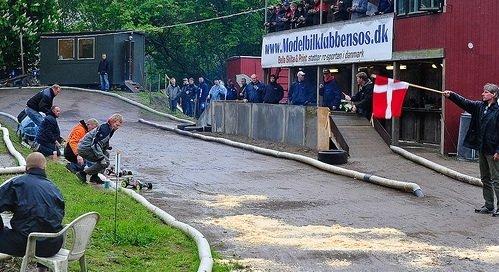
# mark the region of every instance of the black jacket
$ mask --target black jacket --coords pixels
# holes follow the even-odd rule
[[[265,92],[263,100],[264,103],[274,104],[278,104],[281,99],[282,99],[284,94],[283,87],[279,84],[275,82],[273,83],[269,83],[269,84],[265,86]]]
[[[15,178],[0,187],[0,212],[9,211],[14,213],[12,220],[10,222],[13,230],[26,237],[33,232],[45,232],[54,233],[62,230],[62,222],[65,212],[65,206],[63,197],[60,191],[51,181],[47,179],[44,170],[36,168],[28,169],[26,174]]]
[[[372,114],[372,98],[374,85],[371,81],[367,81],[369,82],[362,87],[361,87],[358,93],[354,95],[350,100],[354,103],[357,108],[358,113],[364,116],[368,119],[370,119]]]
[[[43,145],[53,145],[54,143],[60,139],[60,130],[56,118],[51,111],[44,119],[41,124],[37,134],[36,137],[36,142]]]
[[[109,74],[110,70],[110,67],[109,62],[106,58],[105,60],[101,60],[99,63],[98,71],[101,75],[108,74]]]
[[[451,93],[449,99],[462,109],[471,114],[471,122],[463,143],[463,146],[477,150],[485,155],[492,155],[499,152],[499,107],[496,102],[489,107],[487,107],[488,103],[481,101],[473,101],[465,98],[455,93]]]
[[[51,88],[48,88],[41,91],[29,99],[26,106],[38,112],[42,112],[47,114],[51,112],[51,108],[53,103],[53,99],[55,98],[55,94]]]

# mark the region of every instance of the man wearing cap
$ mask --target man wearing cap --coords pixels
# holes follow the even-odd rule
[[[492,214],[492,216],[499,216],[494,200],[494,195],[497,200],[499,205],[499,107],[497,103],[499,92],[499,88],[496,84],[486,83],[483,88],[481,101],[473,101],[465,98],[452,91],[445,91],[444,96],[448,98],[458,106],[467,112],[471,114],[471,121],[466,135],[464,141],[464,146],[479,151],[479,164],[481,180],[483,184],[483,197],[485,201],[485,205],[475,210],[476,213],[487,214]]]
[[[292,84],[289,91],[288,96],[289,100],[289,104],[296,105],[303,105],[305,106],[310,105],[314,105],[316,102],[316,97],[314,89],[305,79],[305,74],[302,70],[297,73],[297,81]]]
[[[26,174],[13,178],[0,187],[0,212],[8,211],[13,212],[13,216],[10,222],[11,228],[4,227],[3,222],[0,217],[0,253],[20,257],[24,256],[26,250],[27,240],[30,233],[35,232],[56,233],[62,229],[62,223],[65,213],[65,205],[63,197],[59,190],[47,177],[45,172],[46,160],[42,153],[34,152],[27,156],[26,161]],[[45,257],[49,257],[55,255],[61,248],[63,241],[63,236],[51,239],[41,239],[37,241],[36,248],[36,256]],[[38,271],[47,271],[44,267],[40,265]]]
[[[342,94],[341,89],[336,80],[333,74],[330,73],[329,69],[325,69],[323,72],[323,76],[324,84],[320,89],[320,93],[323,97],[323,106],[331,109],[332,110],[338,110],[341,102]]]

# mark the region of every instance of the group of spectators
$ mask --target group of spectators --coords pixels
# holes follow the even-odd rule
[[[215,79],[211,87],[203,77],[199,77],[196,85],[194,78],[184,78],[181,86],[178,85],[175,78],[170,78],[169,83],[165,91],[171,111],[176,112],[178,105],[186,115],[194,117],[199,117],[206,107],[207,103],[211,101],[224,100],[242,100],[253,103],[265,103],[276,104],[280,102],[284,95],[283,87],[277,83],[277,75],[270,75],[270,84],[264,84],[258,79],[257,75],[253,74],[249,83],[243,78],[240,85],[233,81],[228,79],[227,87],[221,79]]]
[[[63,145],[66,141],[62,138],[59,126],[57,120],[61,113],[61,108],[53,103],[54,98],[61,93],[61,87],[56,84],[39,92],[28,100],[26,109],[19,115],[21,120],[28,116],[37,127],[35,140],[32,144],[32,148],[45,156],[49,156],[55,159],[61,155],[63,148],[64,156],[69,162],[65,167],[76,175],[83,182],[87,182],[87,176],[90,182],[102,183],[97,173],[102,173],[110,165],[109,150],[110,150],[109,141],[114,133],[123,123],[123,116],[119,114],[113,114],[104,124],[100,124],[96,119],[92,118],[86,121],[80,120],[72,129],[68,137],[67,144]]]
[[[295,2],[291,2],[288,0],[283,0],[278,5],[268,7],[267,21],[265,23],[268,32],[273,32],[327,23],[338,21],[342,21],[381,14],[390,13],[394,11],[394,5],[393,0],[321,0],[307,0],[303,0]]]

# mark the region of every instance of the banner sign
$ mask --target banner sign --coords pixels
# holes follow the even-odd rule
[[[277,32],[263,37],[262,50],[262,68],[279,67],[306,66],[317,65],[343,63],[368,62],[375,61],[388,60],[392,59],[393,30],[393,14],[385,15],[375,16],[364,19],[311,27],[301,30]]]

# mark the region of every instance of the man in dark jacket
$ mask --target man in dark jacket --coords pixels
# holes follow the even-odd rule
[[[53,100],[61,91],[60,85],[55,84],[51,87],[43,90],[38,93],[32,97],[27,101],[27,107],[25,110],[25,112],[35,124],[35,125],[40,126],[43,120],[43,116],[39,113],[42,112],[49,115],[53,104]]]
[[[373,93],[374,85],[365,72],[360,72],[356,74],[356,78],[359,88],[359,92],[352,97],[348,96],[345,96],[346,100],[351,100],[354,105],[352,111],[356,113],[365,117],[370,120],[372,113],[372,97]]]
[[[93,164],[82,171],[76,173],[77,177],[83,182],[86,182],[87,175],[90,175],[90,181],[96,183],[103,183],[103,181],[99,179],[97,174],[102,172],[110,165],[110,155],[108,151],[110,149],[109,142],[114,133],[123,123],[123,116],[119,114],[113,114],[108,120],[107,122],[99,126],[95,129],[87,133],[78,145],[78,154],[84,159]]]
[[[4,227],[3,221],[0,217],[0,253],[21,257],[25,255],[28,237],[30,233],[35,232],[56,233],[63,228],[62,223],[65,213],[65,206],[63,196],[57,187],[47,178],[45,173],[46,159],[41,153],[35,152],[27,156],[26,161],[26,174],[13,178],[5,183],[0,188],[0,212],[10,211],[14,213],[10,222],[11,228]],[[41,239],[37,241],[36,248],[36,256],[49,257],[55,255],[61,248],[63,241],[63,237],[51,239]],[[39,266],[39,271],[46,271],[43,266]]]
[[[342,94],[341,89],[336,80],[333,74],[331,74],[329,70],[324,70],[323,75],[324,84],[320,90],[320,93],[323,97],[323,106],[328,108],[332,110],[339,110],[341,102]]]
[[[305,74],[302,70],[297,73],[297,81],[292,84],[288,94],[289,104],[296,105],[300,105],[307,106],[316,104],[316,94],[313,87],[305,79]]]
[[[210,86],[206,83],[204,78],[203,77],[199,77],[198,80],[198,85],[200,89],[199,100],[199,104],[198,102],[199,108],[198,112],[200,116],[201,114],[204,110],[206,106],[207,98],[210,90]]]
[[[479,151],[479,163],[481,180],[483,184],[483,196],[486,204],[480,208],[475,210],[476,213],[491,214],[494,216],[499,216],[497,209],[494,202],[494,196],[496,197],[499,205],[499,107],[497,103],[499,92],[499,86],[488,83],[484,85],[482,95],[482,101],[475,101],[469,100],[451,91],[445,91],[444,96],[448,98],[462,109],[471,114],[471,122],[464,140],[464,146]]]
[[[251,83],[247,84],[244,90],[244,98],[245,98],[247,102],[254,103],[262,103],[263,101],[264,93],[265,89],[265,85],[259,81],[257,75],[252,73],[251,78]]]
[[[275,75],[271,75],[270,74],[269,83],[265,88],[265,93],[263,101],[264,103],[273,104],[278,104],[281,99],[282,99],[284,94],[283,87],[279,84],[277,82],[277,76]]]
[[[100,62],[99,61],[98,72],[100,80],[100,86],[102,91],[108,91],[109,89],[109,80],[108,76],[110,72],[110,65],[106,54],[102,54],[102,58]]]
[[[59,141],[61,141],[60,130],[56,118],[58,118],[61,112],[61,108],[57,106],[53,106],[51,110],[44,119],[37,133],[35,141],[37,143],[36,147],[37,151],[41,153],[46,156],[54,156],[54,158],[60,155],[59,147],[60,145]]]

